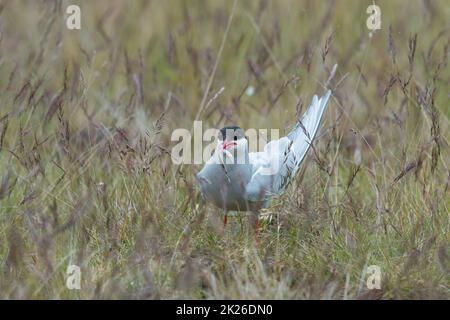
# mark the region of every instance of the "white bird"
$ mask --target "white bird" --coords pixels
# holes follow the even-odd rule
[[[230,126],[222,128],[218,135],[219,142],[211,158],[196,176],[203,199],[212,203],[216,206],[223,209],[225,213],[224,224],[227,224],[227,212],[232,211],[251,211],[257,214],[261,208],[267,207],[272,197],[280,195],[295,176],[318,130],[319,125],[331,94],[330,89],[319,99],[315,94],[308,109],[290,133],[286,136],[268,143],[262,152],[249,152],[247,139],[242,129],[237,126]],[[259,225],[257,220],[257,231]]]

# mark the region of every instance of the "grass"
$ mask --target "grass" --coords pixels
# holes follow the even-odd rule
[[[234,10],[232,1],[81,1],[82,29],[78,31],[65,29],[67,1],[9,1],[0,3],[0,297],[6,299],[106,299],[228,298],[247,299],[448,299],[450,295],[450,152],[450,70],[448,63],[450,36],[450,8],[445,1],[379,1],[383,28],[370,36],[366,25],[368,1],[237,1]],[[283,196],[273,201],[264,214],[258,242],[248,230],[249,219],[244,215],[232,219],[224,229],[220,210],[201,202],[194,176],[201,165],[175,166],[170,159],[171,133],[176,127],[191,130],[195,118],[202,119],[204,129],[234,123],[244,127],[289,129],[307,106],[314,93],[322,93],[327,85],[334,92],[313,152],[309,152],[300,173]],[[81,266],[81,290],[68,290],[65,284],[69,264]],[[382,275],[381,290],[368,290],[366,269],[371,265],[379,265]],[[254,96],[244,93],[250,85],[255,89]],[[332,66],[338,63],[336,74],[331,78]]]

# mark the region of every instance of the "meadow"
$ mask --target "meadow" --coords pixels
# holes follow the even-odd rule
[[[450,68],[448,63],[450,39],[450,7],[447,1],[375,1],[381,10],[381,30],[368,30],[366,9],[374,1],[274,1],[266,0],[254,1],[160,1],[20,1],[0,1],[0,299],[450,299]],[[262,214],[260,235],[255,239],[247,214],[231,217],[224,228],[222,211],[202,201],[194,177],[202,165],[175,165],[171,158],[171,133],[178,128],[192,129],[194,120],[201,120],[204,129],[236,124],[244,128],[279,128],[285,134],[306,109],[314,94],[322,95],[328,87],[333,93],[321,129],[297,176],[284,195],[274,200]],[[77,3],[81,9],[81,30],[66,29],[66,6]],[[79,266],[81,274],[80,290],[70,290],[66,285],[69,265]],[[368,266],[379,266],[381,285],[377,290],[367,286]]]

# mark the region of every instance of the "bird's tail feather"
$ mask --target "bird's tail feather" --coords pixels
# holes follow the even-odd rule
[[[291,147],[292,151],[294,166],[292,169],[292,174],[295,175],[315,136],[318,130],[322,118],[327,106],[332,91],[328,90],[320,99],[315,94],[308,109],[298,122],[294,129],[288,134],[288,138],[293,142]]]

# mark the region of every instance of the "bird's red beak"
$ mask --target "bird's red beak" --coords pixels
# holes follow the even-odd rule
[[[221,145],[222,150],[226,150],[230,148],[231,146],[235,146],[238,144],[234,141],[230,141],[224,140]]]

